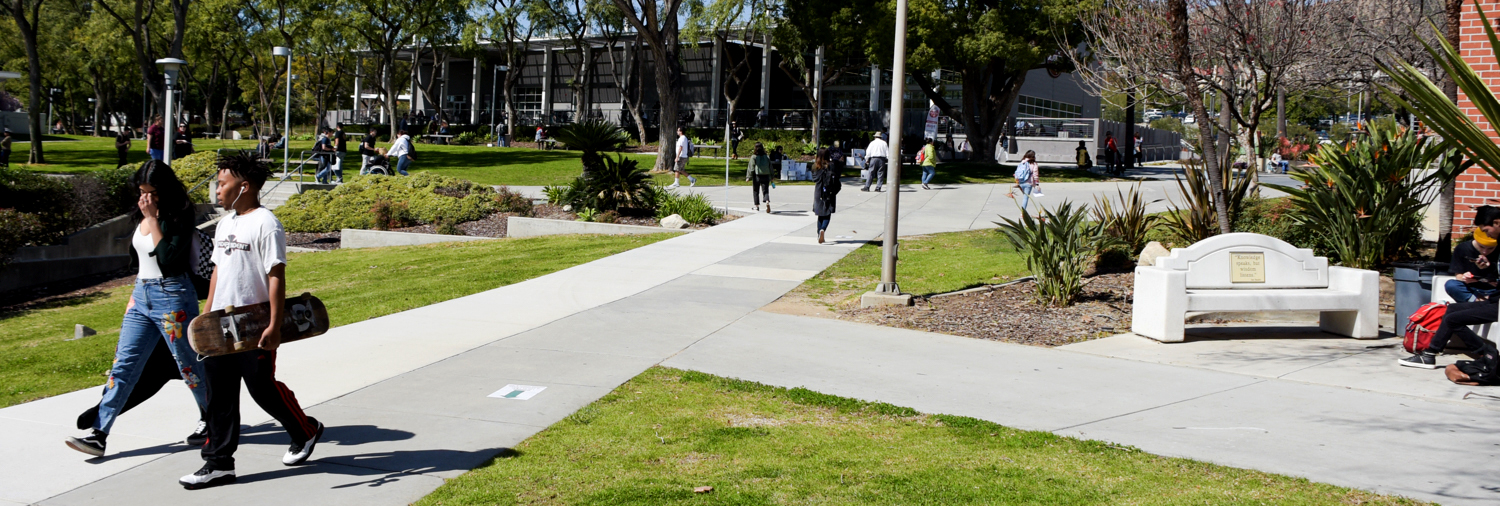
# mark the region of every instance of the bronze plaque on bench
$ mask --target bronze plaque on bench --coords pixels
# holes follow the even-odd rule
[[[1265,268],[1264,253],[1260,252],[1252,253],[1230,253],[1231,269],[1231,283],[1265,283]]]

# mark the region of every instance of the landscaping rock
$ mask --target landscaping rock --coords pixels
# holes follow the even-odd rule
[[[1170,255],[1170,251],[1157,241],[1151,241],[1143,248],[1138,257],[1137,266],[1153,266],[1156,258]]]
[[[700,486],[693,489],[694,493],[700,493],[698,494],[713,492],[713,486]]]
[[[688,228],[690,224],[677,213],[661,219],[661,227],[672,229],[681,229]]]
[[[567,212],[571,212],[573,209],[571,205],[565,205],[563,206],[562,207],[562,211]]]
[[[77,324],[75,327],[75,334],[72,340],[77,340],[86,337],[96,335],[97,331],[91,328],[81,324]]]

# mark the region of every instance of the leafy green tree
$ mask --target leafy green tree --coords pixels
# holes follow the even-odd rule
[[[41,140],[43,129],[40,117],[43,76],[37,38],[42,0],[6,0],[0,3],[0,11],[11,16],[18,30],[22,35],[27,61],[29,88],[29,97],[28,114],[30,133],[30,152],[29,163],[36,164],[45,163]]]
[[[667,170],[675,157],[672,144],[666,140],[678,126],[678,114],[683,77],[679,40],[681,24],[679,16],[684,0],[613,0],[627,23],[635,29],[653,56],[653,66],[659,102],[658,126],[660,134],[655,170]]]

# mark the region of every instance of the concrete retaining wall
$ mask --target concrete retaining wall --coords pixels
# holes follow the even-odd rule
[[[399,232],[355,229],[342,229],[340,249],[352,249],[397,246],[403,246],[450,242],[489,240],[493,238],[468,236]]]
[[[507,236],[514,238],[554,235],[581,234],[623,235],[649,234],[671,232],[685,233],[693,230],[670,229],[659,227],[613,224],[547,219],[509,217],[507,221]]]

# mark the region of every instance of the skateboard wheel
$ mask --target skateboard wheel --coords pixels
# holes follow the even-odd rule
[[[235,310],[235,306],[231,305],[230,306],[226,306],[223,310],[226,315],[228,315],[233,314]]]

